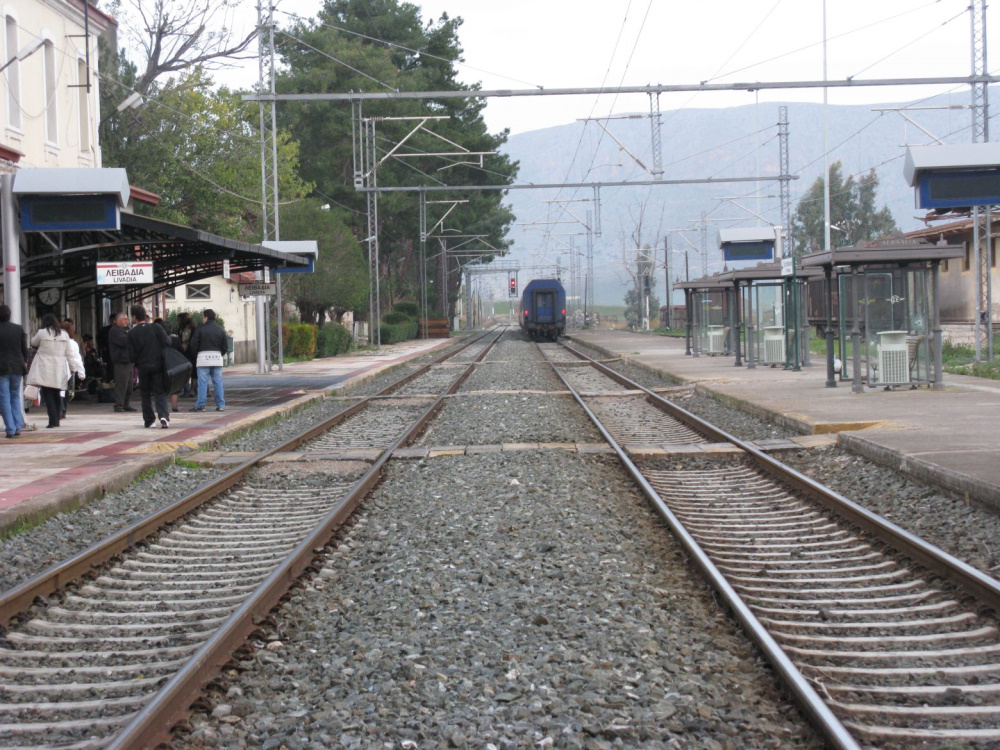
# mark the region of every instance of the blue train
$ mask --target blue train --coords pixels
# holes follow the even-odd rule
[[[536,340],[541,337],[546,337],[554,341],[566,330],[566,292],[558,279],[536,279],[527,284],[522,295],[519,316],[521,329],[531,339]]]

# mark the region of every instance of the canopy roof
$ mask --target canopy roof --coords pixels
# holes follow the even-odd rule
[[[12,191],[15,196],[24,195],[53,195],[57,196],[106,194],[117,196],[119,207],[127,206],[130,194],[130,188],[125,168],[26,168],[15,173]]]
[[[872,241],[863,241],[854,246],[846,246],[819,253],[803,256],[800,263],[803,268],[832,266],[893,265],[901,266],[919,262],[937,261],[963,257],[966,252],[963,245],[933,244],[921,238],[894,237]]]
[[[92,294],[96,281],[96,263],[101,262],[154,261],[154,284],[142,288],[146,295],[198,280],[223,274],[223,260],[229,260],[231,273],[262,271],[265,267],[307,268],[310,259],[250,243],[226,238],[188,227],[133,214],[121,213],[121,230],[100,230],[26,233],[27,250],[21,273],[22,287],[32,287],[60,281],[67,299],[76,299]],[[106,286],[101,289],[110,297],[119,297],[135,291],[136,286]]]

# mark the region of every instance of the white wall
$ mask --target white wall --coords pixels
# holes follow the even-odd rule
[[[89,71],[90,91],[77,85],[88,81],[82,5],[64,0],[6,0],[0,3],[0,37],[1,65],[15,57],[18,51],[42,38],[47,43],[23,60],[12,62],[0,76],[0,143],[24,153],[18,165],[29,167],[101,167],[101,157],[97,139],[97,127],[99,122],[98,35],[108,27],[108,18],[94,8],[90,8]]]
[[[179,286],[173,290],[173,299],[166,299],[166,311],[187,311],[193,313],[197,325],[202,323],[202,311],[207,308],[213,309],[222,322],[227,334],[234,337],[234,363],[256,361],[256,339],[254,302],[252,298],[245,301],[239,296],[236,282],[227,280],[220,276],[202,280]],[[208,300],[196,293],[208,287]]]

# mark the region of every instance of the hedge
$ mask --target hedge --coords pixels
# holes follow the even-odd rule
[[[315,355],[317,344],[317,327],[309,324],[287,324],[283,326],[284,346],[284,355],[290,358],[302,360],[312,359]]]
[[[318,329],[316,339],[316,357],[330,357],[350,350],[352,342],[352,336],[343,325],[331,324]]]
[[[393,311],[396,312],[402,313],[414,319],[418,318],[419,314],[418,306],[416,302],[411,302],[405,301],[396,303],[393,307]]]
[[[414,317],[397,310],[392,311],[387,313],[382,318],[382,323],[385,324],[394,325],[402,323],[409,323]]]
[[[407,318],[405,322],[393,323],[386,322],[384,317],[383,322],[380,328],[380,335],[379,339],[382,344],[390,344],[416,338],[418,333],[418,321]],[[386,318],[393,315],[393,313],[389,313]]]

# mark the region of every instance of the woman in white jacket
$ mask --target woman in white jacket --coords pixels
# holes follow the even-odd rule
[[[61,400],[61,419],[65,419],[68,404],[72,397],[68,394],[70,390],[75,390],[76,378],[81,372],[85,372],[85,367],[79,344],[76,338],[73,322],[65,319],[59,326],[69,335],[69,367],[70,371],[67,377],[67,384]],[[80,379],[86,379],[82,375]]]
[[[54,428],[59,426],[61,407],[60,402],[60,391],[65,389],[74,364],[71,359],[70,339],[67,333],[60,328],[55,315],[49,313],[42,318],[42,327],[31,339],[31,345],[37,348],[27,379],[27,384],[38,386],[48,414],[48,428]],[[79,375],[84,375],[82,363],[76,371]]]

